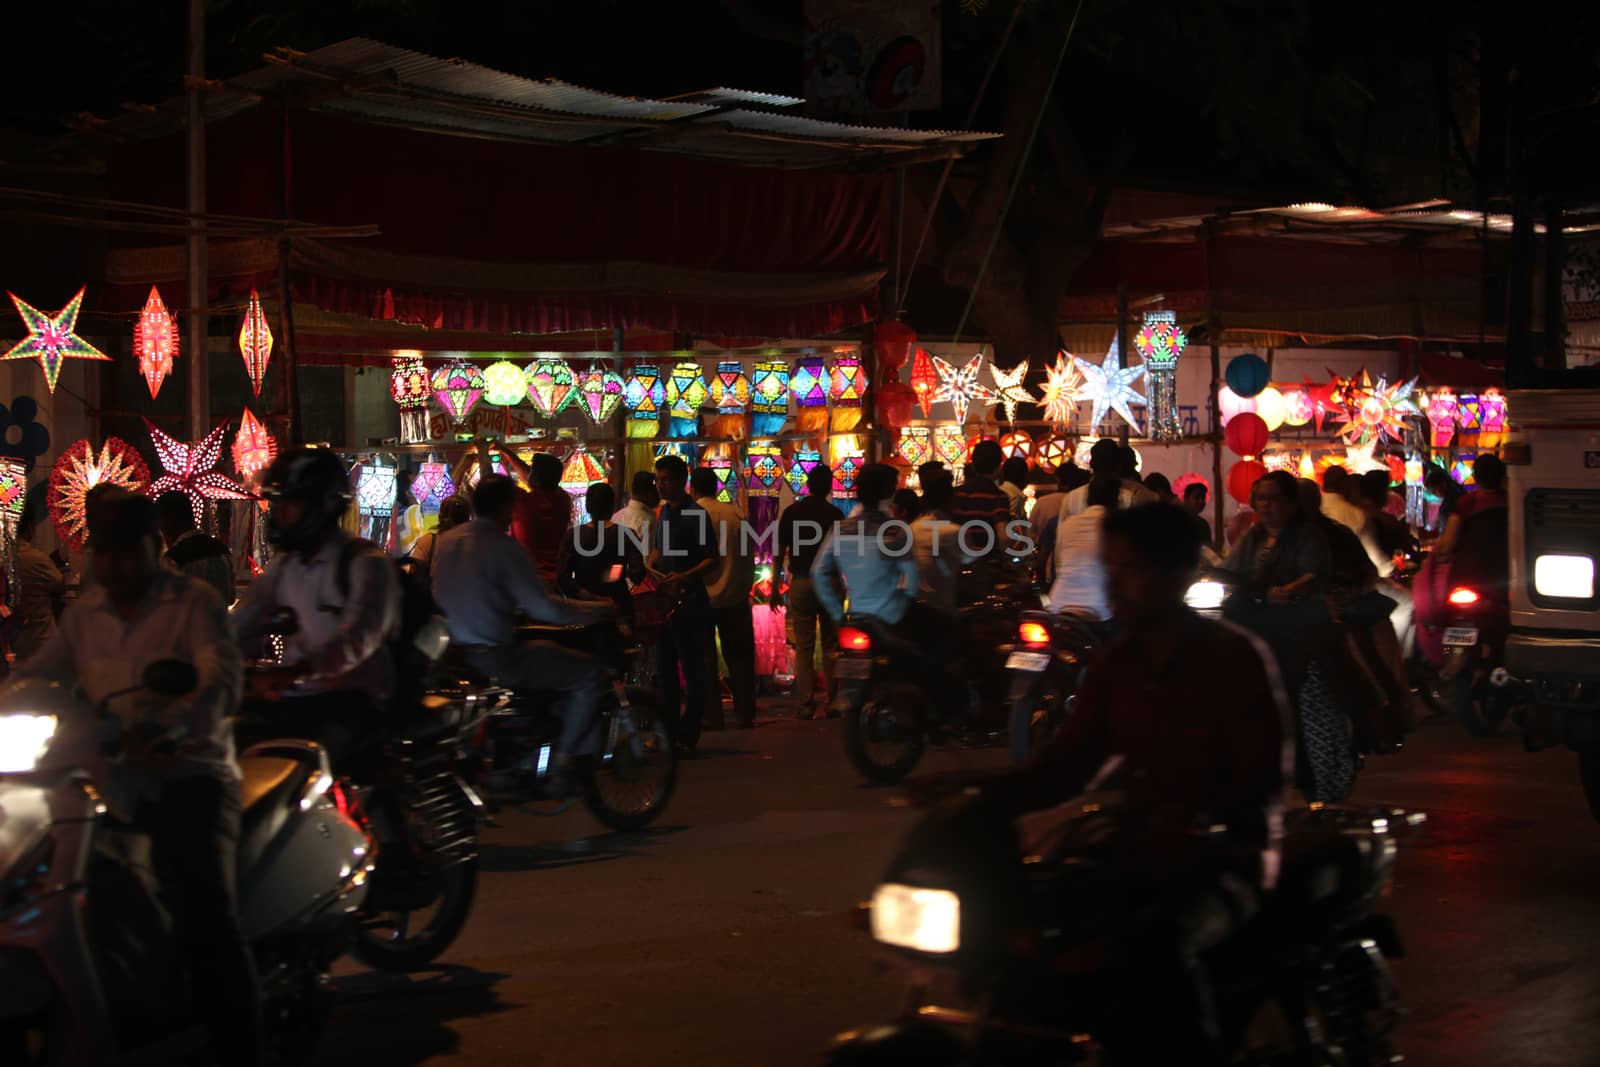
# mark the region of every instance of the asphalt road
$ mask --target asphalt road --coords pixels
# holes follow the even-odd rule
[[[764,722],[757,730],[708,734],[703,758],[686,765],[675,802],[654,832],[626,838],[604,833],[580,808],[554,819],[513,813],[487,835],[477,910],[440,970],[404,979],[341,968],[341,1002],[319,1064],[600,1065],[604,1064],[772,1067],[814,1064],[831,1034],[893,1011],[897,990],[876,968],[871,944],[843,916],[871,887],[912,813],[889,807],[887,791],[860,786],[840,753],[835,723]],[[1427,724],[1400,755],[1373,760],[1364,773],[1355,800],[1426,809],[1430,826],[1403,856],[1391,909],[1412,952],[1398,972],[1409,1013],[1399,1036],[1408,1063],[1457,1067],[1600,1065],[1600,832],[1585,806],[1570,753],[1525,754],[1516,740],[1474,741],[1448,722]],[[953,752],[930,758],[931,769],[999,763],[997,752]]]

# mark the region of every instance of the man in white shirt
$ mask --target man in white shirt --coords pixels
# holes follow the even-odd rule
[[[923,479],[923,512],[911,524],[913,548],[919,571],[919,597],[925,604],[949,615],[957,614],[959,607],[959,585],[962,568],[975,560],[975,556],[963,551],[960,542],[960,529],[949,514],[954,488],[953,476],[945,470],[931,473]]]
[[[653,471],[643,470],[635,473],[630,489],[628,503],[611,515],[611,522],[630,531],[629,539],[639,550],[642,556],[648,556],[651,548],[656,509],[660,501],[655,485]]]
[[[158,872],[175,909],[177,945],[191,976],[198,1018],[211,1029],[213,1062],[254,1065],[259,1059],[259,1021],[254,966],[238,922],[235,891],[236,859],[241,814],[239,773],[234,757],[231,719],[238,707],[241,687],[241,656],[224,604],[209,586],[162,567],[155,502],[120,490],[99,495],[88,516],[93,584],[64,614],[59,627],[37,654],[17,668],[14,685],[40,680],[78,687],[94,705],[113,693],[139,686],[146,668],[156,661],[178,659],[195,667],[197,686],[179,698],[135,691],[111,702],[107,710],[124,720],[122,780],[111,784],[113,795],[129,794],[135,824],[149,835]]]
[[[743,534],[744,516],[737,507],[716,498],[720,486],[713,470],[701,466],[691,473],[691,491],[696,502],[707,512],[720,555],[719,563],[706,584],[722,658],[727,665],[736,724],[741,730],[755,726],[755,641],[749,595],[754,581],[754,562],[750,546]],[[722,720],[721,697],[715,669],[716,646],[714,642],[706,714],[707,728],[715,729]]]
[[[523,548],[509,535],[518,491],[511,479],[493,474],[480,481],[472,497],[476,519],[441,536],[434,553],[431,574],[433,597],[445,614],[454,649],[465,655],[473,668],[515,691],[539,690],[564,694],[560,709],[563,729],[555,759],[552,792],[564,794],[572,789],[571,761],[593,749],[593,729],[600,700],[609,679],[598,658],[551,641],[518,641],[516,631],[518,613],[535,622],[559,625],[587,625],[616,617],[616,606],[610,601],[554,598]]]
[[[1090,466],[1092,472],[1100,471],[1108,467],[1124,471],[1133,461],[1131,448],[1125,456],[1120,445],[1110,438],[1101,438],[1091,447]],[[1134,478],[1128,477],[1124,474],[1121,478],[1119,506],[1125,508],[1161,502],[1159,495]],[[1062,519],[1080,513],[1088,507],[1089,486],[1085,484],[1067,494],[1064,507],[1060,515]]]

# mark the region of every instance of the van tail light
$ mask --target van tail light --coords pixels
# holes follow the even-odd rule
[[[852,627],[842,627],[838,633],[838,639],[841,650],[852,652],[865,653],[870,652],[872,646],[870,636],[862,630]]]
[[[1019,631],[1020,642],[1029,647],[1047,647],[1051,642],[1051,638],[1048,628],[1042,623],[1034,621],[1025,621],[1020,624]]]
[[[1474,590],[1465,586],[1453,588],[1448,597],[1449,604],[1460,607],[1468,607],[1478,604],[1481,596]]]

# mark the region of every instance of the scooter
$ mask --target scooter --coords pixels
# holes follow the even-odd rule
[[[149,839],[128,823],[102,790],[120,746],[121,721],[107,712],[112,702],[139,692],[178,698],[196,687],[196,670],[180,660],[150,663],[140,686],[110,695],[92,710],[67,688],[51,683],[25,683],[8,691],[0,707],[0,1063],[73,1067],[173,1063],[199,1050],[204,1036],[178,990],[184,988],[163,897],[151,870]],[[265,1050],[270,1063],[297,1063],[310,1057],[332,1006],[327,968],[350,947],[376,855],[376,843],[317,745],[276,740],[256,747],[242,756],[241,823],[238,871],[240,920],[260,977]]]
[[[1106,639],[1105,625],[1092,617],[1066,612],[1058,614],[1036,611],[1024,613],[1017,631],[1017,644],[1001,647],[1010,680],[1011,715],[1008,736],[1010,752],[1014,762],[1023,763],[1053,737],[1071,715],[1080,677],[1090,655]]]
[[[1495,591],[1467,585],[1455,585],[1447,596],[1447,624],[1443,632],[1444,661],[1439,670],[1440,689],[1450,699],[1450,708],[1473,737],[1486,738],[1498,734],[1512,708],[1512,693],[1492,680],[1503,667],[1505,644],[1509,631],[1509,609]]]

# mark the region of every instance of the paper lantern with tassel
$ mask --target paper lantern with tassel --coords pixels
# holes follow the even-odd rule
[[[748,447],[747,468],[749,476],[747,484],[750,497],[777,497],[784,480],[781,445],[757,442]]]
[[[830,392],[830,376],[824,365],[823,357],[815,355],[806,355],[798,361],[791,375],[790,388],[797,406],[802,409],[826,406]]]
[[[1479,449],[1492,449],[1499,446],[1506,431],[1508,420],[1507,402],[1502,392],[1498,388],[1492,387],[1483,392],[1479,397],[1480,425],[1478,443]]]
[[[511,408],[528,399],[528,385],[523,369],[512,362],[503,360],[484,367],[483,372],[485,386],[481,401],[504,409],[504,430],[509,437],[511,427]]]
[[[842,500],[854,500],[856,496],[856,480],[865,462],[864,455],[857,451],[850,451],[838,456],[833,465],[833,497]]]
[[[585,416],[595,425],[602,425],[609,420],[622,400],[625,384],[622,376],[613,369],[594,363],[580,377],[578,385],[579,405]]]
[[[1430,446],[1437,449],[1448,448],[1455,435],[1457,425],[1458,407],[1458,400],[1455,394],[1447,388],[1441,388],[1430,397],[1426,410],[1430,431]]]
[[[913,468],[919,467],[933,458],[932,433],[929,427],[906,427],[901,430],[896,452]]]
[[[428,401],[431,395],[429,373],[419,352],[397,353],[393,358],[390,380],[391,397],[400,411],[400,438],[403,443],[417,443],[428,440],[429,434]]]
[[[625,383],[623,401],[627,413],[626,424],[626,435],[632,439],[652,439],[659,433],[659,420],[666,403],[666,392],[659,366],[641,364],[635,366],[632,373]]]
[[[524,372],[526,383],[526,394],[538,411],[547,418],[554,418],[575,401],[577,392],[577,376],[565,359],[553,356],[545,356],[530,364]]]
[[[431,375],[430,383],[436,400],[458,427],[462,426],[482,395],[485,383],[482,371],[469,361],[459,360],[438,367]]]
[[[698,429],[698,418],[701,407],[705,404],[709,394],[699,362],[684,360],[675,365],[667,381],[666,396],[669,414],[669,429],[672,436],[681,437],[693,437]]]
[[[790,385],[789,365],[783,360],[765,360],[755,364],[752,379],[752,432],[756,437],[781,433],[787,420]]]
[[[559,485],[572,499],[572,521],[579,524],[589,521],[591,517],[587,511],[585,499],[589,485],[607,480],[608,474],[602,462],[584,447],[577,447],[569,456],[564,465]]]
[[[718,486],[716,498],[720,503],[733,504],[737,502],[740,486],[733,457],[725,454],[707,456],[703,464],[714,473]]]
[[[412,483],[411,493],[424,515],[437,515],[444,500],[455,494],[456,489],[451,479],[448,465],[439,462],[429,461],[421,464],[418,472]]]
[[[934,427],[934,458],[953,469],[961,468],[966,464],[967,444],[959,426],[947,424]]]
[[[785,476],[792,491],[798,497],[803,497],[809,493],[806,480],[812,470],[821,463],[821,455],[819,450],[812,448],[800,448],[795,451],[788,470]]]
[[[849,432],[859,424],[867,388],[867,377],[858,352],[842,352],[835,355],[833,367],[830,376],[829,396],[833,406],[832,429],[836,432]]]
[[[718,364],[715,377],[711,384],[711,400],[721,414],[730,415],[743,415],[751,403],[751,383],[744,373],[743,364],[738,361],[723,361]]]

